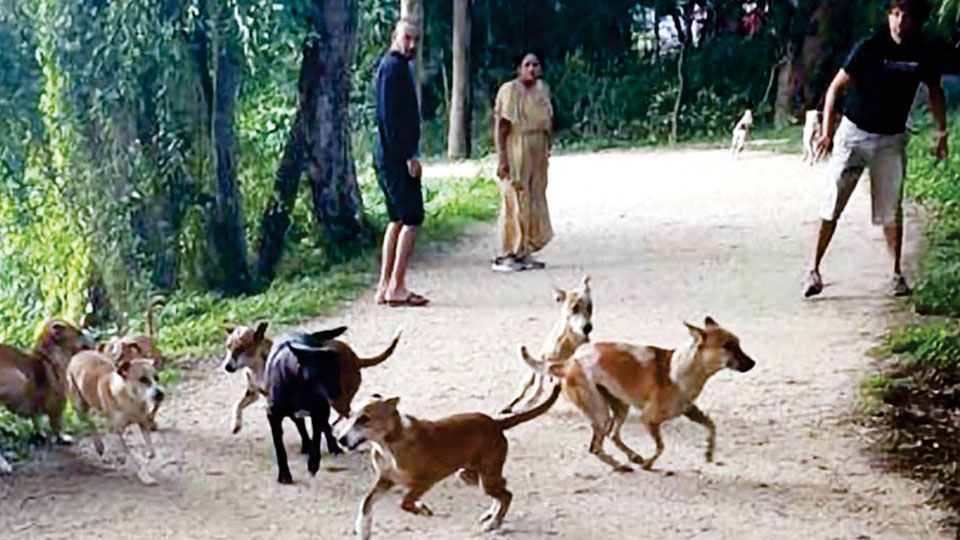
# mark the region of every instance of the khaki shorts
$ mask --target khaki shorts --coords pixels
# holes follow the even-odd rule
[[[833,221],[839,218],[865,168],[869,170],[871,184],[872,222],[878,225],[891,225],[896,223],[900,216],[906,165],[906,134],[889,135],[875,134],[860,129],[851,121],[844,116],[834,138],[834,149],[828,165],[825,196],[822,201],[820,215],[821,219]]]

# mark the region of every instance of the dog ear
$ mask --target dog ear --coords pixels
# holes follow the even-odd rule
[[[383,403],[389,410],[396,411],[398,403],[400,398],[398,397],[393,397],[384,401]]]
[[[269,322],[262,322],[257,325],[254,337],[256,342],[262,342],[264,338],[266,330],[268,326]]]
[[[118,362],[122,358],[138,358],[144,356],[144,352],[138,343],[127,341],[114,344],[113,355],[114,362]],[[128,348],[131,352],[127,354]]]
[[[705,337],[705,331],[702,329],[686,322],[683,323],[687,328],[693,338],[698,341],[702,341]]]
[[[567,293],[563,290],[555,286],[553,288],[553,295],[555,302],[560,303],[566,299]]]
[[[708,315],[705,319],[705,324],[706,328],[711,329],[719,327],[719,326],[713,318],[709,316]]]
[[[127,374],[128,374],[131,367],[131,362],[128,360],[123,360],[117,367],[116,371],[122,378],[126,378]]]

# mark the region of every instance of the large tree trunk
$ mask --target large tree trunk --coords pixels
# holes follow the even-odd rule
[[[456,159],[470,157],[470,111],[471,99],[470,64],[469,60],[470,54],[471,25],[470,0],[453,0],[453,40],[452,44],[453,62],[453,79],[452,100],[449,112],[449,127],[447,149],[448,157]]]
[[[240,77],[239,69],[242,64],[242,53],[236,40],[236,29],[230,13],[221,8],[217,10],[215,23],[216,31],[215,40],[212,116],[211,121],[211,142],[215,154],[213,164],[216,182],[215,207],[211,231],[217,275],[214,279],[216,287],[230,294],[244,293],[251,289],[251,281],[246,260],[246,242],[240,219],[240,204],[236,181],[234,110],[238,96]]]
[[[792,43],[788,43],[784,56],[781,60],[778,77],[774,116],[774,123],[776,127],[784,127],[788,125],[793,117],[792,105],[793,95],[797,84],[794,67],[794,48]]]
[[[304,49],[305,76],[302,107],[307,168],[312,190],[315,217],[323,227],[328,253],[335,259],[342,259],[356,253],[368,240],[362,220],[362,202],[350,149],[349,122],[348,115],[350,70],[356,37],[356,0],[314,0],[315,13],[314,24],[319,37],[311,41]]]
[[[423,61],[423,53],[424,31],[425,25],[423,0],[401,0],[401,17],[409,19],[414,22],[416,28],[417,34],[420,38],[420,46],[417,46],[415,64],[415,82],[418,100],[422,101]]]
[[[274,195],[263,214],[258,249],[257,276],[266,281],[271,281],[275,276],[275,269],[283,253],[285,236],[290,224],[290,215],[293,209],[305,162],[305,145],[302,118],[302,111],[298,111],[289,135],[286,147],[275,177]]]

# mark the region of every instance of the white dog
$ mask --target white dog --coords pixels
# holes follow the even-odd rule
[[[735,158],[739,158],[740,153],[745,149],[749,133],[753,123],[753,117],[751,109],[747,109],[734,127],[731,145],[731,153]]]

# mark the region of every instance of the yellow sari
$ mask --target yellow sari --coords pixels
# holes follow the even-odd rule
[[[501,193],[501,207],[498,225],[502,255],[512,255],[519,258],[540,250],[551,240],[553,233],[546,197],[549,146],[553,113],[548,85],[539,80],[530,88],[525,87],[518,79],[502,85],[497,94],[495,105],[495,117],[498,123],[501,118],[510,121],[511,129],[506,141],[506,151],[509,167],[510,181],[500,181]]]

